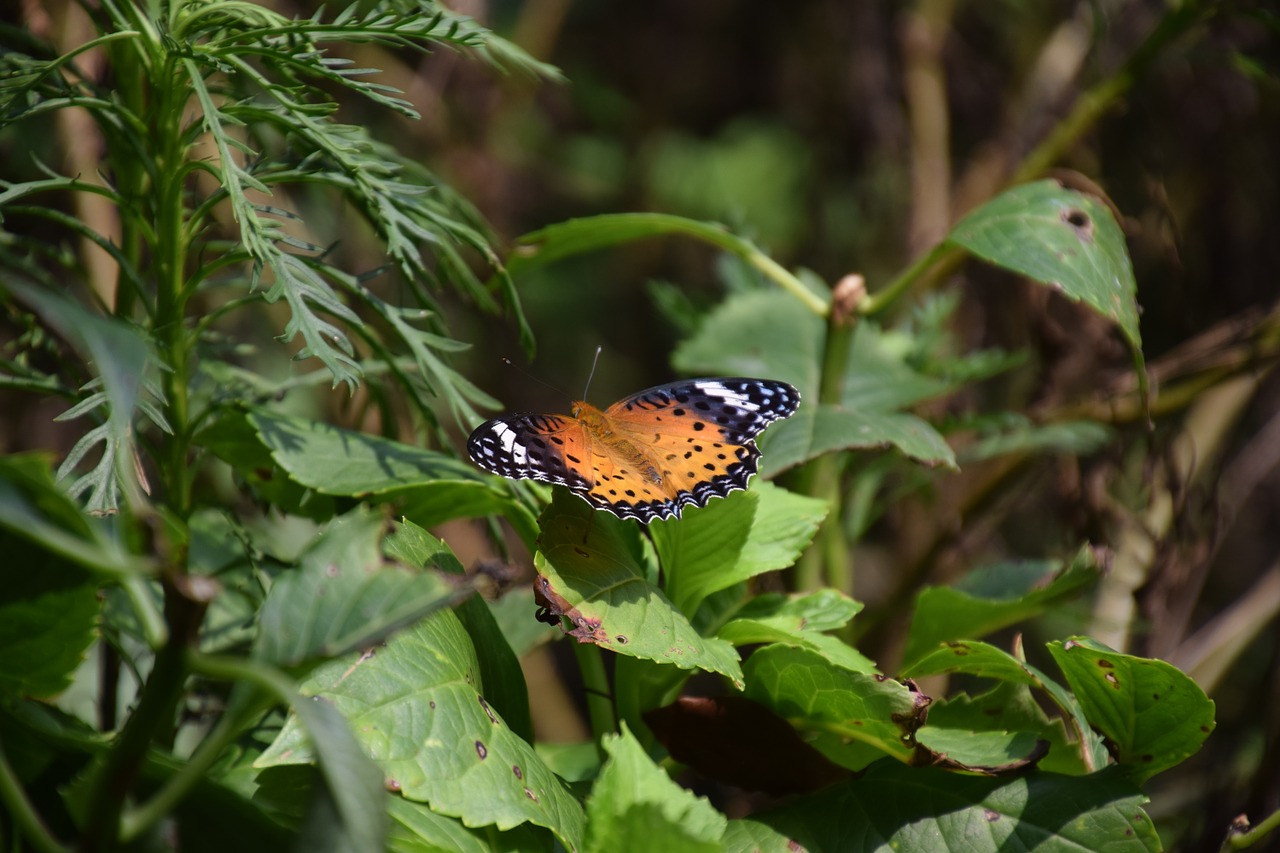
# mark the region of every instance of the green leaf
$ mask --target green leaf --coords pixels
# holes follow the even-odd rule
[[[776,379],[788,382],[800,391],[802,400],[800,412],[816,402],[820,378],[821,351],[826,329],[822,320],[786,294],[771,290],[755,290],[730,296],[712,310],[703,320],[695,334],[681,342],[672,355],[672,365],[682,373],[745,376]]]
[[[88,550],[81,537],[87,524],[62,491],[54,483],[44,458],[32,455],[0,459],[0,548],[5,557],[0,563],[0,698],[53,696],[66,688],[95,636],[100,607],[96,577],[76,562],[57,552],[64,546]],[[49,538],[56,541],[54,550],[45,545]]]
[[[296,720],[300,720],[314,748],[322,783],[313,789],[311,802],[302,821],[302,831],[298,843],[299,849],[325,851],[378,850],[383,848],[389,824],[385,810],[382,774],[354,736],[348,722],[338,710],[324,702],[299,697],[292,704]]]
[[[1036,761],[1037,769],[1081,775],[1088,771],[1078,748],[1069,742],[1064,722],[1058,717],[1050,719],[1035,699],[1027,685],[1010,682],[999,682],[990,690],[974,696],[965,693],[931,704],[926,724],[916,732],[917,742],[936,754],[945,754],[947,758],[968,768],[1015,769],[1020,759],[1036,755],[1037,744],[1047,744],[1048,753]]]
[[[927,464],[956,468],[954,452],[938,432],[921,418],[907,413],[854,410],[827,405],[803,405],[791,418],[772,427],[761,439],[763,475],[769,476],[836,450],[894,447],[907,456]]]
[[[904,762],[912,760],[914,749],[909,736],[923,721],[929,698],[885,676],[855,672],[832,665],[815,651],[773,644],[754,652],[743,667],[747,682],[745,695],[787,719],[803,734],[811,737],[810,743],[831,760],[855,771],[887,755]]]
[[[679,519],[656,521],[647,526],[664,570],[667,595],[681,612],[691,616],[707,596],[764,573],[792,566],[812,539],[829,508],[824,501],[789,492],[759,480],[748,490],[735,492],[704,507],[687,507]]]
[[[414,571],[386,563],[379,548],[387,523],[381,514],[360,508],[329,523],[302,556],[297,570],[282,575],[274,583],[261,610],[255,655],[278,666],[293,667],[318,658],[327,658],[370,647],[393,632],[472,593],[470,588],[452,585],[436,574]]]
[[[1066,642],[1051,642],[1048,649],[1062,669],[1089,722],[1103,734],[1113,755],[1138,783],[1182,762],[1198,750],[1215,726],[1214,704],[1191,678],[1167,662],[1121,654],[1089,638],[1076,637]]]
[[[287,474],[289,481],[324,495],[377,498],[402,504],[404,513],[424,527],[455,518],[480,516],[511,509],[511,498],[493,486],[498,480],[451,456],[319,422],[256,408],[243,412],[232,411],[223,415],[214,427],[199,436],[223,459],[254,474],[261,465],[261,456],[253,442],[265,447],[274,463]],[[273,494],[280,494],[280,484],[272,484]],[[300,503],[298,496],[286,493],[288,499]]]
[[[734,234],[718,223],[699,221],[669,214],[649,213],[604,214],[603,215],[574,219],[552,225],[518,238],[516,250],[506,264],[513,277],[529,269],[579,254],[636,240],[660,236],[685,236],[700,240],[734,255],[755,267],[785,289],[793,301],[797,300],[817,317],[826,314],[827,305],[798,279],[775,262],[751,242]]]
[[[852,852],[900,850],[907,851],[958,850],[975,853],[1036,849],[1037,853],[1077,853],[1082,850],[1129,853],[1162,849],[1151,820],[1141,808],[1146,799],[1123,775],[1107,771],[1079,777],[1034,772],[1022,778],[1006,779],[962,775],[931,768],[910,768],[891,761],[880,761],[859,778],[792,801],[779,808],[729,823],[724,848],[731,853],[783,853],[797,849]]]
[[[966,216],[950,233],[948,241],[987,261],[1052,286],[1072,300],[1080,301],[1118,325],[1136,353],[1141,346],[1135,282],[1122,231],[1108,207],[1098,198],[1065,188],[1052,179],[1014,187]]]
[[[1030,664],[986,643],[978,641],[951,641],[902,670],[904,677],[914,678],[932,675],[963,673],[1036,688],[1045,692],[1064,713],[1071,726],[1086,769],[1093,770],[1101,768],[1109,762],[1106,750],[1093,732],[1080,703],[1071,693]]]
[[[824,632],[841,628],[862,608],[861,604],[832,589],[823,589],[812,593],[783,596],[774,594],[757,596],[735,614],[734,618],[719,629],[717,636],[739,647],[752,644],[774,643],[810,650],[836,666],[856,672],[872,674],[877,671],[873,662],[843,641]]]
[[[529,706],[527,686],[518,658],[501,631],[486,601],[474,594],[455,606],[454,611],[469,634],[479,662],[481,679],[486,688],[486,697],[515,733],[529,742],[534,738]],[[410,521],[401,521],[384,544],[387,555],[408,565],[418,567],[432,566],[462,579],[466,576],[463,567],[444,542]],[[548,627],[533,619],[534,607],[530,591],[523,620],[548,632]]]
[[[727,820],[705,800],[682,788],[654,763],[623,723],[621,734],[605,736],[601,744],[609,756],[586,804],[588,821],[585,850],[599,853],[637,851],[719,851]]]
[[[931,652],[941,643],[951,640],[979,638],[1014,624],[1025,621],[1079,595],[1098,580],[1100,568],[1092,551],[1087,547],[1080,550],[1068,566],[1037,561],[1001,564],[974,571],[966,581],[973,591],[947,587],[929,587],[919,594],[903,660],[904,669]],[[984,589],[975,588],[980,584],[986,584]]]
[[[146,560],[127,553],[102,521],[83,514],[80,508],[53,479],[47,454],[31,453],[0,458],[0,528],[88,571],[116,580],[152,571]]]
[[[526,822],[549,828],[570,850],[580,847],[583,828],[582,810],[563,782],[550,771],[527,742],[515,735],[485,699],[474,649],[459,620],[450,611],[442,611],[393,636],[372,655],[343,657],[317,667],[301,690],[334,707],[348,719],[364,749],[383,770],[387,785],[411,800],[426,802],[438,813],[461,818],[468,826],[496,825],[502,831]],[[306,736],[292,717],[273,744],[254,765],[260,767],[307,762],[311,754]]]
[[[592,642],[620,654],[670,664],[682,669],[697,668],[720,673],[741,687],[742,675],[736,651],[726,641],[700,636],[685,617],[648,578],[657,576],[652,553],[647,550],[634,522],[623,521],[605,512],[593,510],[586,502],[557,486],[551,503],[538,521],[542,531],[534,561],[538,571],[537,590],[550,604],[551,612],[567,617],[573,625],[569,633],[581,642]]]
[[[86,432],[68,454],[59,471],[59,479],[69,476],[95,445],[102,443],[103,450],[94,468],[74,481],[68,489],[74,497],[89,492],[86,508],[91,512],[106,513],[118,509],[121,488],[128,490],[140,501],[133,423],[135,411],[141,407],[145,381],[152,359],[148,343],[133,327],[114,319],[89,312],[76,303],[58,294],[8,278],[4,286],[34,308],[46,324],[67,340],[96,371],[102,386],[102,398],[94,397],[92,406],[74,408],[63,415],[80,414],[104,401],[109,409],[104,423]]]
[[[541,851],[552,853],[552,835],[525,824],[500,833],[491,826],[471,828],[465,826],[457,819],[437,814],[424,804],[416,803],[400,797],[391,797],[387,799],[388,810],[393,822],[388,848],[395,853],[491,853],[495,851]]]
[[[939,433],[925,421],[901,409],[947,391],[949,384],[921,374],[905,363],[905,342],[865,319],[859,324],[845,369],[840,405],[818,404],[819,373],[826,330],[823,321],[785,295],[770,291],[753,291],[728,298],[707,317],[695,335],[682,343],[673,356],[673,364],[683,372],[770,377],[790,382],[801,391],[802,404],[794,416],[771,427],[759,441],[763,454],[760,471],[767,477],[835,450],[892,447],[924,463],[955,467],[954,453]]]

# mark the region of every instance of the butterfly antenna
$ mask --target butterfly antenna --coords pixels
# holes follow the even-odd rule
[[[594,355],[592,367],[589,373],[582,397],[581,399],[586,400],[588,391],[596,369],[602,349],[602,345],[598,345]]]
[[[504,364],[514,369],[525,377],[546,387],[567,398],[569,395],[561,388],[537,376],[513,362],[510,358],[502,357],[501,360]]]

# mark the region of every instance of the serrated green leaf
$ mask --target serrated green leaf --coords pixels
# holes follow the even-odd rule
[[[332,657],[368,647],[397,630],[441,608],[450,606],[471,592],[470,588],[454,586],[435,574],[411,571],[385,562],[379,547],[387,525],[382,515],[361,508],[331,522],[303,554],[298,569],[277,578],[261,610],[254,655],[273,664],[292,668],[318,658]]]
[[[88,491],[86,507],[91,512],[105,513],[117,511],[122,487],[139,499],[140,492],[137,474],[133,420],[141,398],[152,357],[148,343],[136,329],[118,320],[89,312],[76,303],[58,294],[9,278],[3,285],[34,308],[46,324],[67,340],[97,373],[108,410],[104,423],[86,432],[69,453],[59,471],[59,479],[68,477],[92,447],[101,444],[104,449],[93,469],[73,481],[68,489],[74,497]]]
[[[735,492],[704,507],[686,507],[680,518],[650,522],[648,528],[665,573],[667,595],[681,612],[691,616],[707,596],[759,575],[792,565],[812,539],[829,508],[824,501],[788,492],[764,481],[756,481],[749,490]]]
[[[526,822],[549,828],[570,850],[581,847],[583,811],[562,781],[549,770],[527,742],[515,735],[485,699],[474,648],[457,617],[443,610],[392,637],[372,655],[344,657],[319,666],[302,687],[303,693],[331,704],[349,720],[358,740],[382,769],[388,784],[409,799],[428,803],[437,813],[461,818],[468,826],[494,825],[504,830]],[[260,767],[307,762],[312,752],[305,734],[292,717],[270,748],[254,765]]]
[[[908,735],[921,724],[929,699],[898,681],[878,675],[855,672],[832,665],[815,651],[774,644],[756,651],[743,666],[747,682],[745,695],[790,721],[812,744],[831,760],[855,771],[886,755],[903,762],[910,761],[915,751]]]
[[[719,629],[716,635],[740,647],[751,644],[777,643],[810,650],[835,665],[852,671],[871,674],[877,671],[873,662],[844,642],[823,632],[841,628],[862,608],[861,604],[832,589],[823,589],[815,592],[789,596],[763,595],[754,598]]]
[[[1181,762],[1199,750],[1215,726],[1214,704],[1191,678],[1167,662],[1121,654],[1087,637],[1076,637],[1066,642],[1051,642],[1048,649],[1062,669],[1089,722],[1105,736],[1116,761],[1139,783]]]
[[[740,686],[743,678],[735,649],[726,641],[700,636],[685,617],[649,579],[657,575],[654,557],[646,548],[634,522],[620,520],[610,514],[593,510],[587,503],[559,486],[553,490],[553,500],[539,520],[542,532],[534,562],[540,576],[536,582],[540,593],[554,604],[554,611],[571,619],[571,634],[581,642],[592,642],[617,653],[676,666],[681,669],[701,669],[722,674]]]
[[[1083,850],[1111,853],[1146,853],[1162,849],[1151,820],[1141,808],[1147,798],[1120,774],[1106,771],[1080,777],[1034,772],[1022,778],[1006,779],[961,775],[932,768],[910,768],[891,761],[880,761],[859,778],[792,801],[779,808],[729,823],[724,848],[731,853],[783,853],[797,849],[851,853],[902,851],[959,850],[976,853],[1034,849],[1038,853],[1076,853]]]
[[[1098,198],[1066,188],[1051,179],[1014,187],[966,216],[949,234],[948,241],[987,261],[1052,286],[1071,299],[1080,301],[1118,325],[1136,352],[1141,346],[1135,282],[1122,231],[1108,207]]]
[[[1098,580],[1100,568],[1092,551],[1087,547],[1081,549],[1070,563],[1064,567],[1037,561],[1003,564],[976,571],[975,576],[1000,577],[1002,588],[971,592],[951,587],[930,587],[919,593],[903,659],[904,669],[931,652],[942,642],[960,639],[976,639],[1006,627],[1029,619],[1080,594]]]
[[[653,762],[623,723],[621,734],[605,736],[601,744],[609,756],[586,804],[588,820],[585,850],[597,853],[640,853],[644,851],[719,851],[727,820],[709,802],[680,787]]]

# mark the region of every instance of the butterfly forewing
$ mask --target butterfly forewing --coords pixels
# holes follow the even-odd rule
[[[488,421],[473,431],[468,441],[468,453],[476,464],[495,474],[512,479],[533,479],[579,490],[589,488],[591,484],[581,472],[580,467],[590,456],[590,447],[581,424],[572,418],[554,415],[522,414]]]

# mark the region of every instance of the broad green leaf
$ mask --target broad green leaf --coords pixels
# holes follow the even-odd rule
[[[457,819],[438,814],[425,805],[394,796],[387,799],[389,813],[393,822],[388,847],[394,853],[494,853],[498,851],[517,851],[533,853],[552,853],[552,838],[550,833],[534,829],[527,823],[501,833],[491,826],[471,828],[465,826]]]
[[[943,437],[923,419],[909,413],[854,410],[828,405],[806,405],[802,403],[801,408],[790,418],[772,427],[761,439],[763,475],[770,476],[832,451],[894,447],[904,454],[926,464],[956,468],[954,453]]]
[[[1033,696],[1028,685],[1011,682],[998,682],[991,690],[973,696],[963,693],[930,705],[927,723],[916,732],[917,741],[931,751],[948,753],[949,757],[970,767],[998,767],[1008,761],[1029,756],[1036,743],[1041,741],[1048,745],[1048,752],[1035,763],[1040,770],[1080,775],[1088,771],[1077,746],[1068,742],[1066,729],[1061,717],[1049,718]],[[1027,745],[1025,752],[1016,749],[1001,753],[1003,745],[995,741],[984,741],[977,736],[1003,735],[1009,744],[1017,740]]]
[[[291,481],[323,495],[378,498],[404,504],[404,512],[424,527],[455,518],[478,516],[508,510],[512,501],[493,485],[499,481],[478,471],[475,467],[450,456],[362,433],[345,430],[324,423],[257,408],[247,410],[243,416],[253,434]],[[246,467],[257,458],[243,429],[235,426],[236,412],[223,416],[231,423],[201,435],[220,456],[238,467]]]
[[[562,781],[549,770],[526,741],[515,735],[485,699],[474,647],[455,614],[443,610],[398,633],[374,653],[337,659],[319,666],[301,688],[304,694],[331,705],[347,718],[364,749],[382,769],[386,785],[412,800],[428,803],[435,812],[460,818],[470,827],[494,824],[502,831],[526,822],[549,828],[570,850],[581,847],[583,811]],[[262,767],[308,762],[312,753],[306,736],[292,716],[273,744],[254,765]]]
[[[485,478],[472,466],[446,455],[363,433],[349,431],[324,423],[261,409],[250,409],[247,413],[248,420],[277,463],[298,483],[326,494],[362,497],[386,493],[394,489],[443,481],[456,481],[482,486]]]
[[[486,687],[486,697],[515,733],[529,742],[533,742],[533,730],[529,707],[527,686],[518,658],[505,638],[487,604],[480,596],[470,596],[453,608],[471,638],[479,662],[481,679]],[[460,580],[465,577],[464,569],[445,543],[411,521],[401,521],[383,544],[387,555],[407,565],[418,567],[433,567],[455,576]],[[549,626],[536,622],[531,592],[524,615],[525,621],[550,633]]]
[[[516,250],[508,260],[506,269],[514,277],[529,269],[589,251],[594,251],[627,242],[660,236],[685,236],[700,240],[739,257],[788,290],[793,298],[797,298],[816,316],[825,314],[827,304],[793,275],[781,267],[751,242],[734,234],[718,223],[699,221],[669,214],[651,213],[604,214],[603,215],[574,219],[552,225],[518,238]]]
[[[731,853],[786,853],[797,849],[851,853],[951,850],[979,853],[1034,849],[1038,853],[1078,853],[1085,850],[1112,853],[1141,853],[1162,849],[1151,820],[1141,808],[1147,798],[1123,776],[1110,770],[1080,777],[1036,772],[1012,779],[960,775],[933,768],[912,768],[890,761],[880,761],[859,778],[792,801],[780,807],[740,821],[731,821],[725,836],[725,849]]]
[[[326,658],[369,647],[399,629],[442,607],[448,607],[472,591],[458,587],[431,573],[415,572],[386,563],[379,548],[387,523],[381,514],[360,509],[332,521],[303,555],[297,570],[277,578],[261,610],[255,655],[278,666],[294,667],[317,658]]]
[[[1215,726],[1215,705],[1191,678],[1167,662],[1122,654],[1086,637],[1075,637],[1065,643],[1051,642],[1048,647],[1082,706],[1086,717],[1105,737],[1118,763],[1139,783],[1179,763],[1198,751]]]
[[[1064,713],[1071,725],[1073,734],[1087,770],[1096,770],[1108,764],[1108,755],[1099,738],[1093,733],[1079,701],[1061,685],[1046,676],[1035,667],[994,646],[978,641],[950,641],[903,670],[904,677],[916,678],[929,675],[960,674],[974,675],[1032,687],[1044,691]]]
[[[90,522],[54,482],[45,456],[29,454],[0,459],[0,548],[5,557],[0,563],[0,698],[53,696],[68,686],[87,649],[95,638],[100,607],[97,578],[80,563],[93,560],[100,546],[90,540]]]
[[[946,393],[954,384],[922,373],[907,362],[913,348],[913,340],[905,333],[886,329],[868,319],[862,319],[854,330],[854,338],[846,361],[839,403],[847,410],[861,412],[893,412]]]
[[[300,720],[314,749],[315,762],[320,771],[321,781],[312,791],[312,798],[302,822],[299,849],[324,851],[379,850],[384,846],[389,823],[385,809],[382,773],[358,741],[340,710],[326,703],[299,696],[291,704],[296,720]]]
[[[788,381],[800,390],[802,401],[796,415],[771,427],[759,441],[763,454],[761,472],[767,477],[833,450],[894,446],[910,457],[929,463],[955,467],[954,454],[941,435],[924,421],[900,410],[949,390],[949,383],[921,374],[905,362],[906,348],[900,336],[885,332],[868,319],[859,323],[845,368],[840,405],[818,404],[819,370],[826,331],[824,323],[784,294],[770,291],[754,291],[729,298],[708,315],[696,334],[682,343],[673,356],[673,364],[683,372],[761,376]]]
[[[1100,568],[1092,551],[1085,546],[1066,567],[1040,561],[1001,564],[977,570],[965,580],[969,590],[949,587],[930,587],[919,593],[903,659],[904,668],[935,650],[941,642],[960,639],[977,639],[1014,624],[1025,621],[1080,594],[1098,579]]]
[[[811,744],[835,762],[855,771],[886,755],[907,763],[915,753],[909,735],[922,723],[929,698],[886,676],[848,671],[832,664],[814,651],[773,644],[757,651],[745,662],[746,696],[787,719],[804,735],[812,736]]]
[[[601,742],[608,758],[586,804],[588,821],[585,850],[597,853],[622,853],[648,851],[719,851],[727,820],[710,803],[679,786],[648,756],[624,723],[620,735],[607,735]]]
[[[756,290],[730,296],[711,311],[699,326],[696,333],[682,342],[672,355],[672,365],[683,373],[757,377],[783,380],[795,386],[801,393],[801,412],[817,402],[822,349],[825,332],[824,321],[787,295],[773,290]]]
[[[1072,300],[1081,301],[1118,325],[1137,353],[1141,345],[1135,282],[1122,231],[1108,207],[1098,198],[1065,188],[1052,179],[1016,186],[964,217],[949,234],[948,241],[987,261],[1052,286]]]
[[[620,520],[604,511],[597,511],[565,489],[556,487],[552,502],[539,520],[542,531],[534,561],[539,574],[537,590],[551,604],[551,611],[571,620],[570,634],[582,642],[591,642],[621,654],[674,665],[681,669],[700,669],[720,673],[741,687],[742,677],[738,656],[732,645],[722,640],[702,637],[648,578],[657,576],[651,555],[634,522]]]
[[[92,573],[117,580],[151,572],[153,568],[146,559],[127,553],[101,520],[85,515],[77,504],[54,479],[50,469],[50,460],[46,454],[30,453],[0,458],[0,528]]]
[[[735,492],[704,507],[687,507],[680,518],[653,522],[647,526],[665,573],[667,595],[682,613],[692,616],[701,602],[709,595],[766,572],[785,568],[793,564],[814,536],[829,507],[823,501],[789,492],[760,480],[748,490]]]
[[[719,629],[717,636],[738,646],[772,643],[797,647],[814,652],[832,664],[852,671],[871,674],[877,672],[874,663],[843,641],[824,632],[841,628],[862,608],[861,604],[832,589],[823,589],[815,592],[783,596],[774,594],[758,596],[750,601]]]

